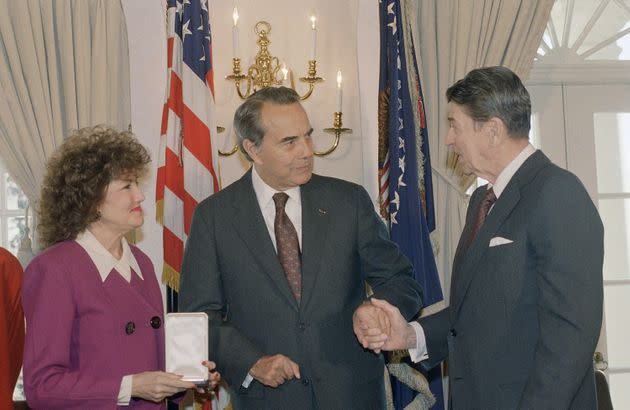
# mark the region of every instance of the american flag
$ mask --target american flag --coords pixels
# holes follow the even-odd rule
[[[381,215],[389,223],[391,239],[398,244],[401,252],[407,256],[414,267],[415,277],[422,287],[424,305],[428,306],[441,301],[443,297],[429,234],[435,227],[433,206],[431,172],[428,139],[422,92],[420,85],[410,26],[407,22],[400,0],[380,1],[380,18],[381,48],[379,90],[379,174]],[[392,380],[392,390],[395,409],[405,408],[416,394],[397,380]],[[436,400],[433,409],[444,409],[441,374],[438,366],[426,375]]]
[[[157,176],[156,201],[157,219],[163,226],[164,266],[162,280],[175,290],[179,290],[179,277],[185,241],[189,232],[193,211],[199,201],[219,190],[218,159],[216,145],[216,128],[210,26],[208,17],[207,0],[168,0],[167,16],[168,32],[167,49],[168,57],[166,101],[163,108]]]
[[[160,146],[157,175],[156,200],[157,219],[163,226],[164,265],[161,280],[169,286],[169,292],[179,291],[179,278],[185,242],[188,234],[194,209],[198,202],[219,190],[218,157],[216,146],[216,129],[211,38],[207,0],[167,0],[167,93],[162,115]],[[217,390],[213,399],[204,403],[203,409],[223,409],[229,404],[229,395],[222,386]],[[175,306],[169,305],[169,310],[175,310]]]

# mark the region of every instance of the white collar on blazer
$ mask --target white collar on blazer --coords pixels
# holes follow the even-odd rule
[[[131,268],[142,280],[143,277],[137,261],[130,248],[128,243],[124,237],[122,239],[123,254],[118,261],[98,240],[88,229],[87,229],[77,235],[76,242],[84,248],[94,263],[103,282],[105,281],[114,268],[127,282],[131,282]]]

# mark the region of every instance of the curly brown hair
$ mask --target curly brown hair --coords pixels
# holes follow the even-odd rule
[[[75,239],[78,234],[99,218],[97,208],[103,200],[108,184],[117,178],[130,176],[140,178],[146,174],[151,160],[148,151],[137,140],[131,132],[119,132],[102,124],[94,127],[87,127],[73,131],[48,161],[46,174],[42,186],[39,207],[39,236],[41,245],[46,247],[62,241]]]

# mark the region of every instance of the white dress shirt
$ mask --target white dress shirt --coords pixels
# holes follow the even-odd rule
[[[497,178],[494,185],[488,183],[488,189],[493,188],[496,198],[498,199],[507,186],[510,180],[527,159],[537,150],[533,145],[529,144],[501,171]],[[410,322],[416,333],[416,347],[409,350],[410,357],[413,362],[419,362],[428,358],[426,339],[423,328],[421,326],[417,321]]]
[[[267,228],[275,249],[277,249],[274,224],[276,212],[275,203],[273,199],[273,195],[279,192],[264,182],[257,172],[254,166],[252,166],[252,180],[253,188]],[[284,191],[289,197],[285,205],[285,212],[296,230],[300,249],[302,246],[302,219],[301,196],[300,186],[297,186]],[[248,373],[242,384],[243,388],[248,388],[254,378]]]
[[[266,225],[270,236],[274,246],[277,250],[274,225],[276,211],[273,195],[279,192],[264,182],[252,165],[252,182],[254,191]],[[300,186],[297,186],[284,191],[289,197],[285,206],[285,211],[296,230],[300,248],[302,247],[302,219],[301,196]]]
[[[130,248],[128,243],[123,236],[122,243],[123,252],[120,259],[116,259],[98,240],[87,228],[86,230],[78,234],[75,240],[79,245],[85,249],[97,269],[103,283],[114,269],[128,282],[131,282],[132,269],[142,281],[144,279],[137,261]],[[124,406],[128,406],[131,398],[132,382],[132,375],[126,375],[122,379],[116,405]]]

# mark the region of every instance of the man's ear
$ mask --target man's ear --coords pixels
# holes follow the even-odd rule
[[[255,164],[260,162],[260,158],[258,154],[259,152],[259,148],[255,146],[255,145],[252,141],[248,139],[244,139],[243,142],[243,148]]]
[[[488,135],[491,146],[498,146],[504,139],[507,135],[507,130],[502,120],[496,117],[491,117],[485,124],[486,131]]]

